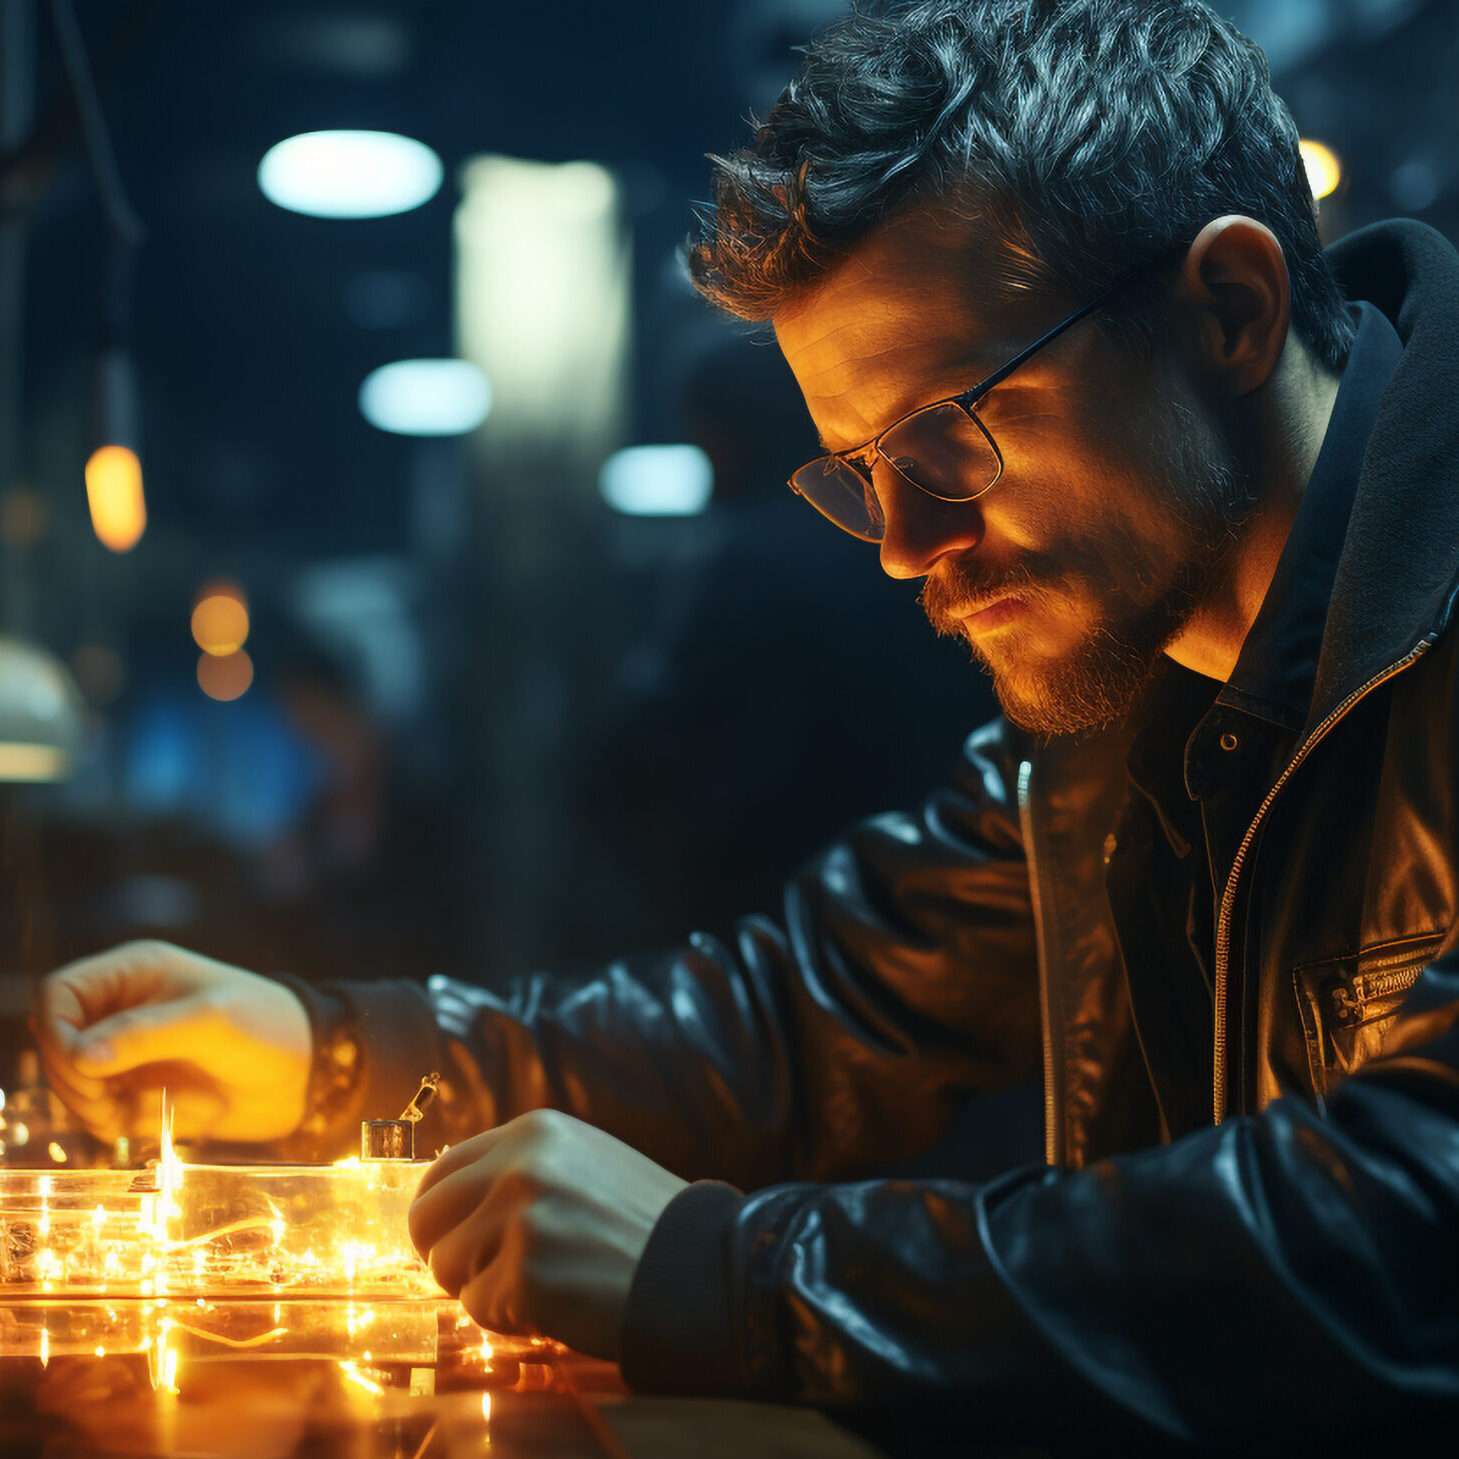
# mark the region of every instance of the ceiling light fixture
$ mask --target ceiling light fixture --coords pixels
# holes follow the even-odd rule
[[[424,143],[396,133],[363,130],[330,130],[299,134],[275,144],[264,155],[258,167],[258,184],[268,200],[287,210],[318,217],[356,219],[395,215],[419,207],[435,195],[444,179],[441,158]]]

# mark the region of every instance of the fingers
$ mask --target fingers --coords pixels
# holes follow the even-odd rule
[[[459,1299],[467,1314],[482,1327],[490,1331],[510,1335],[539,1335],[539,1329],[528,1321],[522,1309],[520,1290],[513,1281],[504,1258],[498,1257],[479,1271],[459,1291]]]
[[[31,1030],[37,1041],[46,1082],[66,1106],[94,1136],[111,1141],[121,1130],[121,1111],[114,1093],[103,1080],[80,1074],[51,1031],[47,1029],[40,1018],[33,1016],[30,1021]]]
[[[423,1175],[415,1197],[417,1201],[436,1184],[458,1170],[470,1164],[487,1153],[498,1143],[504,1132],[510,1129],[514,1121],[476,1135],[452,1147],[434,1161]]]
[[[42,1054],[42,1064],[47,1084],[90,1133],[108,1142],[122,1132],[123,1118],[122,1107],[112,1090],[99,1081],[74,1081],[66,1069]]]
[[[53,1033],[46,1029],[39,1018],[33,1016],[29,1022],[30,1029],[37,1042],[42,1061],[47,1071],[49,1081],[53,1086],[64,1085],[65,1089],[57,1089],[65,1098],[67,1089],[84,1100],[101,1098],[106,1092],[104,1081],[80,1073],[73,1065],[68,1049],[62,1046]]]
[[[465,1219],[448,1231],[430,1248],[429,1263],[433,1275],[443,1290],[456,1297],[467,1284],[492,1263],[500,1247],[503,1227],[501,1203],[489,1199],[472,1209]]]
[[[167,985],[170,963],[177,955],[177,950],[159,942],[130,943],[72,963],[50,974],[37,989],[36,1008],[40,1023],[64,1048],[77,1034],[104,1016],[159,996]]]
[[[454,1171],[415,1198],[408,1211],[408,1229],[415,1248],[423,1258],[428,1259],[435,1245],[452,1229],[465,1220],[489,1189],[493,1173],[482,1157],[468,1165]]]
[[[213,1014],[213,1007],[203,995],[195,995],[180,1000],[131,1008],[102,1019],[88,1027],[72,1048],[72,1060],[79,1074],[92,1079],[110,1078],[150,1063],[187,1059],[189,1046],[198,1042]]]

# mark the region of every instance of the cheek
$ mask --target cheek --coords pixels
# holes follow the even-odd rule
[[[1171,501],[1171,450],[1151,421],[1140,421],[1121,434],[1107,429],[1099,421],[1044,412],[1023,416],[1000,436],[1006,473],[985,503],[988,534],[982,550],[1022,566],[1057,591],[1052,611],[1067,603],[1070,617],[1086,622],[1103,616],[1101,605],[1155,600],[1166,590],[1192,549],[1189,534]]]

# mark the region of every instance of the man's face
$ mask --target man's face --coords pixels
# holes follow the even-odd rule
[[[1007,717],[1038,734],[1063,734],[1107,723],[1125,710],[1230,559],[1248,497],[1248,486],[1204,404],[1157,358],[1142,360],[1110,340],[1090,318],[1073,327],[992,391],[978,411],[1004,456],[1004,474],[988,494],[972,502],[944,503],[903,483],[885,462],[876,463],[873,482],[886,520],[881,565],[894,578],[924,578],[921,603],[937,632],[962,637],[990,674]],[[971,387],[1085,301],[1053,299],[1043,292],[999,297],[993,245],[972,223],[906,214],[881,227],[809,294],[775,315],[776,334],[828,450],[857,446],[908,410]]]

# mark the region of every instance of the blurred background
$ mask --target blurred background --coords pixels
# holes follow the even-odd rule
[[[845,9],[840,0],[702,0],[680,5],[549,0],[534,7],[447,1],[0,0],[0,1017],[0,1082],[10,1087],[30,985],[49,967],[125,937],[156,934],[230,961],[307,976],[504,975],[531,963],[568,964],[662,943],[773,904],[783,876],[850,817],[910,802],[941,779],[992,699],[961,648],[932,638],[909,586],[881,577],[870,549],[831,531],[785,491],[784,476],[816,449],[791,379],[767,334],[715,316],[691,294],[675,254],[709,185],[705,152],[734,146],[794,72],[794,46]],[[1305,137],[1328,238],[1387,215],[1414,215],[1459,239],[1459,15],[1450,0],[1250,0],[1219,6],[1264,46]]]

